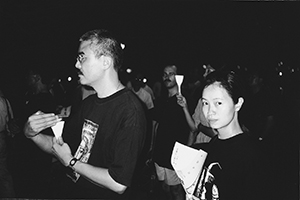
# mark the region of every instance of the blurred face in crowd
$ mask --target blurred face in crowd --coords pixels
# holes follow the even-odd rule
[[[97,57],[90,47],[91,42],[92,41],[88,40],[86,41],[82,41],[79,48],[77,60],[75,66],[79,71],[79,73],[80,83],[84,85],[88,85],[93,87],[95,85],[100,81],[103,75],[104,68],[103,67],[103,56]]]
[[[34,89],[36,86],[38,82],[41,78],[40,75],[34,73],[30,71],[26,77],[27,86],[32,89]]]
[[[233,100],[225,88],[221,86],[219,82],[214,82],[214,83],[204,88],[202,96],[203,110],[204,115],[207,120],[212,128],[220,130],[224,129],[227,130],[232,130],[231,128],[236,124],[238,124],[237,113],[241,106],[244,99],[240,98],[238,103],[234,104]]]
[[[175,76],[176,74],[176,67],[174,66],[169,66],[165,68],[163,74],[163,81],[165,85],[168,89],[171,88],[175,87],[177,83],[176,82]]]
[[[35,75],[31,74],[30,74],[26,77],[27,85],[30,86],[31,86],[35,84],[36,80]]]

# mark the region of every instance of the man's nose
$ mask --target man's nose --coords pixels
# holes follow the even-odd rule
[[[78,69],[82,68],[81,67],[80,63],[77,59],[75,65],[75,67]]]

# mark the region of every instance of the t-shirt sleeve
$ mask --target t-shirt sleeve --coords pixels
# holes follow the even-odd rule
[[[146,123],[144,114],[142,110],[131,110],[124,121],[124,123],[120,130],[118,131],[115,143],[114,154],[114,161],[110,166],[108,170],[111,177],[117,182],[126,186],[130,186],[138,157],[140,155],[143,145],[145,137],[146,131]]]

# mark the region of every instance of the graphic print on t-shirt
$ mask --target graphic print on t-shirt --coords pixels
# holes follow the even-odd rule
[[[218,187],[216,183],[215,184],[215,179],[221,171],[221,165],[220,167],[219,163],[212,163],[207,167],[205,167],[202,171],[201,175],[196,186],[196,188],[193,195],[193,199],[198,200],[219,200],[220,198]]]
[[[79,161],[84,163],[88,163],[87,162],[90,156],[92,147],[94,142],[99,125],[89,120],[85,119],[82,129],[82,133],[81,137],[82,139],[80,144],[76,152],[74,157]],[[68,172],[67,176],[68,176],[75,182],[79,179],[80,175],[74,171],[70,175]]]

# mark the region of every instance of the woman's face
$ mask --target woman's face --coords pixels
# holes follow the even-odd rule
[[[231,125],[233,121],[237,120],[236,113],[237,109],[236,106],[226,90],[217,82],[214,83],[206,87],[203,91],[202,99],[203,107],[203,112],[205,117],[209,123],[212,128],[217,129],[222,129],[227,127]]]

